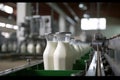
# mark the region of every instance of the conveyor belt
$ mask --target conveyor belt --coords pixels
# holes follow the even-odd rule
[[[91,63],[89,67],[88,71],[87,71],[85,76],[95,76],[96,70],[96,62],[97,52],[95,52]]]
[[[105,76],[104,68],[101,57],[100,56],[101,66],[101,70],[102,76]]]
[[[11,60],[1,60],[0,63],[0,76],[1,76],[12,73],[13,72],[15,72],[29,67],[39,64],[43,62],[43,60],[33,60],[29,63],[25,60],[9,61]]]
[[[16,60],[17,59],[26,59],[31,58],[34,59],[32,58],[37,59],[42,59],[43,57],[42,56],[44,55],[38,54],[29,54],[25,53],[27,54],[15,53],[0,53],[0,61],[2,59],[6,59],[11,58]]]
[[[105,76],[105,73],[104,73],[103,63],[101,62],[101,57],[100,58],[99,64],[101,65],[99,67],[97,67],[98,63],[97,63],[97,59],[98,58],[97,55],[98,55],[97,51],[95,51],[92,61],[88,69],[88,71],[87,71],[85,76]],[[100,71],[98,72],[98,71]],[[101,56],[101,55],[100,55]],[[96,72],[97,71],[97,72]]]

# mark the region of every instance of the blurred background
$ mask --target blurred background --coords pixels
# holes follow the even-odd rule
[[[48,38],[46,38],[47,33],[57,34],[55,33],[58,32],[70,32],[71,34],[71,38],[73,38],[77,41],[78,39],[78,42],[74,43],[74,42],[70,44],[76,44],[80,43],[80,45],[83,44],[82,46],[83,51],[88,51],[85,49],[88,49],[84,45],[89,45],[89,48],[94,53],[94,51],[101,51],[101,55],[103,53],[108,53],[110,58],[114,59],[115,63],[112,64],[116,64],[114,65],[119,64],[120,57],[119,52],[119,45],[120,23],[120,3],[104,2],[53,2],[55,3],[49,2],[3,2],[5,3],[0,3],[0,58],[1,61],[0,66],[0,70],[3,71],[10,68],[11,69],[16,66],[28,63],[32,61],[37,62],[32,65],[26,66],[24,68],[27,68],[32,66],[38,64],[40,64],[43,59],[43,54],[46,48],[47,44]],[[107,65],[104,70],[106,70],[105,75],[115,75],[119,74],[120,71],[116,72],[119,68],[118,65],[117,66],[118,68],[115,68],[115,66],[111,67],[110,61],[107,56],[106,60],[108,60],[109,66],[105,60],[101,61],[106,64],[102,65],[105,66]],[[90,70],[87,68],[85,68],[85,63],[83,60],[84,64],[82,67],[84,66],[83,70]],[[90,60],[88,66],[93,62],[91,62],[91,58],[89,57]],[[112,68],[113,72],[109,72]],[[0,75],[4,75],[1,71]],[[98,49],[96,46],[99,44],[99,45]],[[98,66],[96,69],[100,70],[99,69]],[[90,74],[89,71],[87,75]],[[99,42],[94,42],[94,41],[98,41]],[[85,52],[88,53],[92,53],[90,52]],[[82,54],[84,53],[79,52]],[[38,62],[35,61],[37,60]],[[7,65],[10,64],[12,65]],[[94,76],[94,71],[93,74]]]

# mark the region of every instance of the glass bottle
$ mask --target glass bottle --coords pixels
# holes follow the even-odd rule
[[[69,42],[70,38],[71,37],[66,37],[65,33],[66,34],[67,33],[61,32],[57,32],[59,33],[56,33],[58,41],[58,44],[56,49],[54,53],[54,70],[72,70],[73,64],[75,59],[73,58],[75,58],[72,50],[71,49]]]
[[[35,44],[33,40],[31,39],[27,46],[27,50],[29,54],[35,54]]]
[[[16,52],[17,46],[17,42],[15,41],[13,41],[13,52]]]
[[[36,46],[36,54],[42,54],[42,46],[38,38]]]
[[[1,50],[3,52],[7,52],[7,47],[8,49],[7,45],[8,46],[7,42],[3,42],[5,43],[2,43]]]
[[[44,70],[54,70],[54,66],[53,57],[54,51],[56,50],[57,44],[56,36],[54,34],[50,33],[46,33],[45,35],[46,35],[47,44],[45,49],[43,53],[43,60],[44,66]]]
[[[11,52],[13,47],[12,42],[13,41],[8,41],[8,51]]]
[[[27,52],[27,43],[25,39],[23,42],[22,40],[20,47],[20,51],[22,54],[26,54]]]
[[[77,43],[75,39],[71,39],[72,45],[74,48],[76,52],[76,60],[79,60],[80,59],[81,49],[80,49],[78,44]]]

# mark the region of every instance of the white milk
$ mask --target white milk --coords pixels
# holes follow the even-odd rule
[[[13,46],[13,51],[16,51],[17,47],[17,45],[14,41]]]
[[[1,47],[1,51],[3,52],[7,52],[7,44],[3,43]]]
[[[73,45],[73,46],[76,51],[77,56],[77,60],[81,59],[80,58],[81,51],[78,45],[74,44]]]
[[[55,50],[57,46],[57,42],[49,41],[47,41],[47,45],[44,51],[43,55],[44,69],[45,70],[54,70],[53,56]]]
[[[37,43],[36,48],[36,54],[42,54],[42,47],[40,43]]]
[[[22,52],[20,53],[26,53],[27,47],[25,44],[26,43],[22,43],[20,51]]]
[[[58,41],[58,44],[56,49],[54,53],[54,70],[72,70],[73,65],[75,58],[74,60],[74,55],[73,55],[71,50],[70,47],[69,43],[67,42]]]
[[[9,42],[8,45],[8,51],[12,51],[13,46],[12,43]]]
[[[83,49],[82,50],[81,56],[84,56],[89,50],[89,48],[87,44],[81,43],[79,44],[79,48]]]
[[[35,53],[35,48],[34,43],[29,43],[27,47],[27,49],[28,53],[33,54]]]
[[[72,44],[70,44],[71,51],[74,57],[74,65],[76,63],[77,57],[77,55],[78,57],[77,52]]]
[[[79,44],[78,46],[81,52],[80,53],[80,57],[84,54],[83,47]]]

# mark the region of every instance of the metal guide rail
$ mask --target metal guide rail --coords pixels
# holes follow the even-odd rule
[[[97,55],[97,65],[96,76],[105,76],[104,68],[103,65],[101,57],[101,52],[98,52]]]
[[[120,48],[120,42],[119,44],[120,40],[120,34],[113,36],[107,39],[108,41],[108,48],[115,50],[120,50],[119,46]]]
[[[85,76],[95,76],[96,66],[96,60],[97,52],[95,52],[91,63],[89,67],[88,71],[87,71]]]
[[[106,59],[110,65],[111,68],[114,73],[115,76],[120,76],[120,65],[117,63],[111,58],[106,54],[104,54],[104,55]]]
[[[107,39],[108,40],[110,40],[115,38],[120,37],[120,34],[116,34],[118,35],[115,35]]]
[[[22,54],[18,53],[20,54],[16,53],[7,53],[3,54],[0,54],[0,58],[2,59],[9,58],[16,59],[17,57],[17,59],[19,58],[24,59],[22,58],[26,59],[31,58],[42,59],[42,55],[40,54]]]
[[[35,65],[41,64],[43,61],[44,60],[38,60],[40,61],[30,62],[28,60],[28,64],[23,65],[16,67],[12,68],[2,71],[0,71],[0,76],[6,75],[17,71],[23,70],[23,69],[31,67]]]
[[[87,72],[86,72],[85,76],[105,76],[104,70],[103,67],[103,63],[101,61],[101,55],[97,55],[101,53],[97,52],[99,51],[95,51],[93,58]]]
[[[114,51],[113,55],[114,53],[115,55],[118,50],[118,54],[119,54],[120,48],[120,34],[116,34],[118,35],[113,36],[107,40],[109,40],[109,43],[108,48]],[[108,55],[106,54],[104,54],[104,55],[112,70],[115,76],[120,76],[120,66],[118,62]],[[119,56],[119,55],[118,55],[118,56]]]

